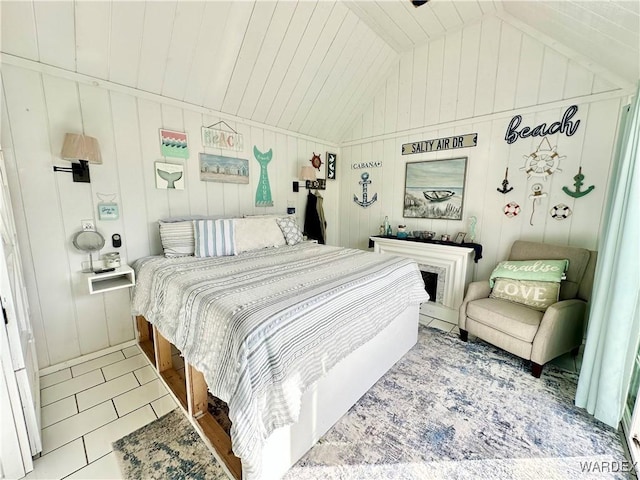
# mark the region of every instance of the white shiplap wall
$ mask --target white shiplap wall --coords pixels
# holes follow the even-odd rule
[[[468,216],[478,216],[476,241],[483,245],[485,255],[476,268],[476,279],[486,278],[497,261],[505,257],[512,242],[519,238],[596,248],[598,234],[621,107],[629,94],[592,73],[588,68],[551,48],[539,38],[531,37],[498,17],[488,17],[457,32],[453,32],[402,55],[395,71],[345,136],[339,165],[340,195],[344,200],[340,207],[340,245],[366,249],[368,236],[376,234],[386,214],[393,225],[406,224],[408,230],[431,230],[452,235],[468,229]],[[453,221],[403,218],[403,198],[406,162],[450,158],[468,156],[463,221]],[[521,139],[509,146],[503,138],[512,115],[523,114],[522,126],[559,121],[566,107],[576,103],[581,124],[575,136],[553,135],[548,138],[565,158],[559,162],[561,170],[545,181],[535,177],[528,179],[520,169],[524,164],[524,156],[534,151],[541,141],[540,137]],[[400,146],[404,143],[478,132],[478,147],[402,156]],[[366,210],[349,200],[355,194],[361,197],[360,175],[364,170],[351,169],[350,165],[362,161],[381,161],[384,167],[368,169],[373,183],[369,187],[369,197],[378,192],[378,201]],[[573,177],[581,164],[586,178],[584,188],[595,183],[596,189],[587,196],[575,199],[562,192],[562,186],[573,188]],[[541,181],[548,195],[536,208],[532,226],[529,222],[532,211],[531,185]],[[548,213],[551,207],[562,202],[573,208],[573,215],[564,221],[553,220]],[[509,219],[502,212],[503,206],[513,200],[523,208],[519,216]],[[506,195],[496,192],[509,166],[509,181],[514,190]]]
[[[95,86],[86,81],[79,81],[16,66],[4,64],[2,72],[2,146],[6,161],[24,265],[39,363],[41,368],[99,350],[134,338],[127,289],[89,296],[80,274],[81,264],[88,257],[71,246],[71,237],[79,228],[82,219],[93,219],[108,243],[101,253],[112,251],[110,236],[116,232],[122,234],[123,246],[119,249],[124,262],[161,251],[157,225],[157,219],[188,215],[234,215],[279,212],[284,213],[290,201],[296,207],[299,220],[303,220],[306,201],[306,189],[294,194],[291,188],[300,166],[310,159],[314,151],[324,158],[327,150],[339,153],[339,149],[316,140],[258,124],[237,122],[224,118],[232,127],[244,135],[245,151],[240,153],[210,149],[206,152],[250,159],[250,185],[242,185],[199,181],[198,153],[203,151],[200,138],[200,128],[222,120],[202,109],[140,92]],[[190,157],[186,160],[166,158],[166,162],[185,164],[186,190],[162,190],[155,187],[154,163],[160,159],[159,127],[188,132]],[[104,164],[91,166],[91,184],[73,183],[70,173],[53,173],[52,165],[68,165],[59,155],[65,132],[82,132],[99,139]],[[262,152],[273,148],[273,159],[268,168],[274,203],[272,208],[254,208],[259,167],[251,152],[255,144]],[[329,181],[324,204],[328,225],[328,243],[337,243],[337,186]],[[121,217],[115,221],[98,221],[97,214],[98,193],[116,195]]]

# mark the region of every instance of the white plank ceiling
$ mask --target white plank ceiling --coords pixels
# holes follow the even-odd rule
[[[380,88],[392,69],[397,67],[400,53],[415,48],[487,16],[503,11],[559,41],[633,84],[638,77],[640,3],[636,1],[568,1],[434,0],[416,9],[406,0],[362,1],[188,1],[4,1],[0,3],[2,22],[2,52],[247,119],[338,143],[343,133]]]

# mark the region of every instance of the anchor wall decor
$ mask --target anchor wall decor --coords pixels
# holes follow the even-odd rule
[[[592,191],[596,187],[593,185],[589,186],[586,190],[580,190],[583,184],[584,176],[582,173],[582,168],[580,165],[579,169],[578,174],[573,177],[575,181],[574,185],[575,187],[575,191],[571,191],[568,187],[564,186],[563,185],[562,189],[566,194],[574,198],[579,198],[586,195]]]
[[[497,188],[497,191],[503,194],[506,194],[513,190],[513,187],[509,187],[508,174],[508,166],[505,171],[505,176],[502,182],[502,188]]]
[[[368,186],[372,183],[369,179],[369,173],[364,171],[361,175],[361,180],[359,183],[362,187],[362,196],[363,200],[361,202],[355,194],[353,198],[354,202],[361,206],[365,208],[370,206],[377,201],[377,193],[375,193],[371,199],[372,200],[368,200],[368,191],[367,193]]]

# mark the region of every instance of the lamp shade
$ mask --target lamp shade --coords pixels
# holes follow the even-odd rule
[[[61,158],[68,160],[83,160],[93,164],[102,164],[102,160],[98,142],[95,138],[86,135],[78,134],[66,133],[61,153]]]
[[[303,180],[315,181],[317,179],[316,175],[316,171],[313,167],[309,166],[303,166],[300,171],[300,179]]]

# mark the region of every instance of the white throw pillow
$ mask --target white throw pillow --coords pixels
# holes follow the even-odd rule
[[[161,242],[165,257],[175,257],[190,256],[194,255],[194,249],[195,245],[193,221],[168,222],[159,221],[160,234]]]
[[[235,245],[237,254],[248,251],[271,247],[277,247],[286,245],[286,241],[282,232],[276,221],[276,218],[264,218],[248,217],[250,218],[235,219],[234,223]]]

